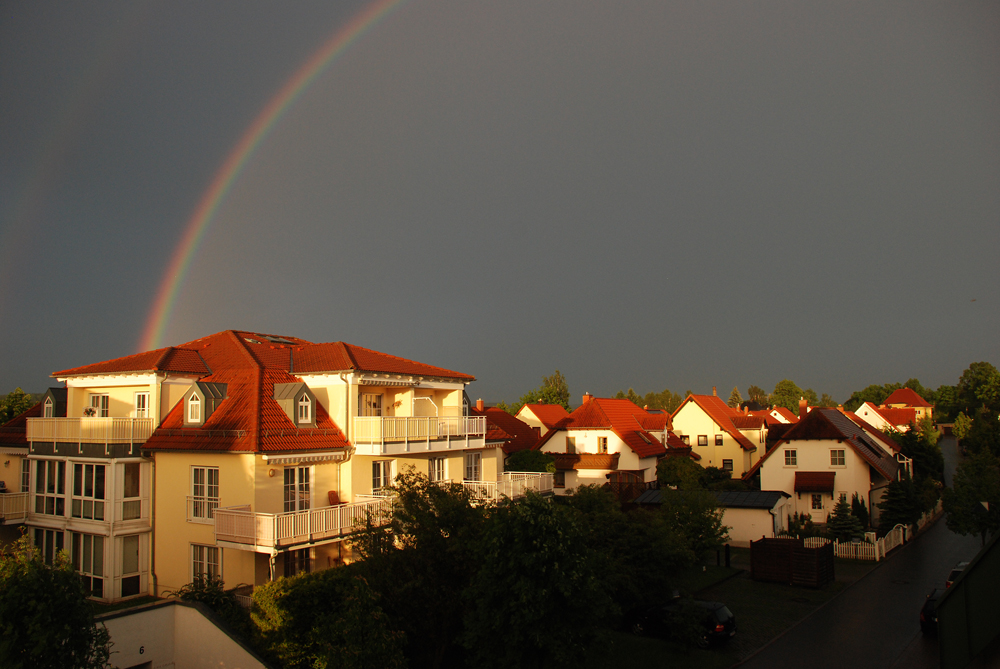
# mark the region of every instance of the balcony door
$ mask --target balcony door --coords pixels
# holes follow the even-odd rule
[[[149,417],[149,392],[136,392],[134,397],[135,403],[135,418],[145,418]]]
[[[378,417],[382,416],[382,394],[362,394],[360,405],[361,416],[365,416]]]
[[[285,467],[284,472],[284,512],[307,511],[310,507],[310,467]]]

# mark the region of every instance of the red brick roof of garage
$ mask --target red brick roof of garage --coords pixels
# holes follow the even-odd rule
[[[834,492],[834,488],[835,472],[818,472],[796,471],[795,476],[794,492]]]
[[[908,407],[916,407],[927,408],[933,406],[911,388],[902,388],[893,392],[883,403],[886,406],[894,404],[902,404]]]

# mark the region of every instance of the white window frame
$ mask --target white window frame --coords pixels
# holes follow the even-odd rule
[[[99,599],[104,599],[110,596],[108,589],[108,580],[105,567],[105,537],[101,535],[96,535],[74,532],[72,534],[71,549],[73,566],[83,578],[89,596]],[[100,581],[100,593],[94,593],[94,584]]]
[[[441,457],[431,457],[429,459],[428,472],[429,480],[433,482],[438,482],[447,480],[447,458]]]
[[[299,424],[307,424],[312,422],[312,402],[307,394],[303,394],[298,403],[298,409],[297,416]]]
[[[833,467],[846,467],[846,449],[830,449],[830,465]]]
[[[149,391],[138,391],[134,393],[134,418],[149,418]]]
[[[283,508],[285,513],[309,510],[311,506],[311,486],[312,478],[311,466],[286,466],[283,470]]]
[[[54,417],[54,403],[51,397],[47,397],[44,401],[43,408],[43,417],[48,418]]]
[[[197,544],[191,544],[191,581],[193,582],[196,577],[201,576],[211,576],[222,577],[222,562],[223,554],[221,549],[216,546]]]
[[[708,443],[708,435],[698,435],[697,440],[697,445],[700,447],[707,447]]]
[[[34,494],[35,500],[35,513],[61,517],[65,517],[66,481],[66,460],[39,460],[35,470],[36,481]]]
[[[372,464],[372,492],[375,493],[391,485],[393,481],[392,471],[394,461],[390,460],[375,460]]]
[[[110,414],[109,408],[110,402],[109,394],[105,393],[91,393],[89,406],[96,410],[94,417],[108,417]]]
[[[784,449],[784,461],[786,467],[797,467],[797,449]]]
[[[187,423],[202,423],[202,403],[200,398],[195,392],[188,398],[187,409]]]
[[[465,453],[464,462],[464,481],[482,481],[482,454],[478,452]]]
[[[361,416],[382,417],[382,394],[364,393],[361,396],[361,402],[359,402],[359,410]]]
[[[822,493],[812,493],[811,500],[811,506],[812,510],[821,510],[824,508],[823,505]],[[816,505],[818,501],[818,506]]]
[[[191,503],[188,521],[193,522],[213,522],[214,516],[214,511],[220,505],[220,491],[219,468],[211,466],[191,466]]]
[[[722,459],[722,469],[726,471],[733,472],[734,470],[734,465],[732,459]]]
[[[20,492],[30,492],[31,470],[31,461],[24,457],[21,461],[21,471]]]
[[[598,454],[608,454],[608,436],[599,436],[597,439],[597,450]]]
[[[107,499],[109,478],[108,473],[108,465],[91,463],[71,462],[71,468],[73,479],[71,490],[70,516],[74,518],[101,521],[109,520]],[[78,467],[80,472],[80,487],[77,486],[77,475]],[[89,495],[87,488],[90,483]],[[104,489],[99,492],[99,487]]]
[[[723,446],[724,444],[724,438],[722,434],[716,434],[715,437],[715,446]]]
[[[58,551],[65,549],[65,535],[63,531],[36,527],[34,530],[34,545],[41,551],[41,555],[45,563],[51,565]]]

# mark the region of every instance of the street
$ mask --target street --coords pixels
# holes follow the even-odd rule
[[[943,517],[928,529],[892,555],[879,567],[811,615],[741,666],[751,668],[808,666],[817,668],[914,667],[938,667],[937,640],[922,637],[919,626],[919,611],[927,594],[935,587],[943,587],[946,576],[957,562],[971,560],[980,549],[980,537],[955,535],[948,530]],[[940,442],[946,458],[946,480],[950,481],[957,460],[954,438],[943,438]]]

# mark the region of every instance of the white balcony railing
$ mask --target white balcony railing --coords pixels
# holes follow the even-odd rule
[[[29,499],[29,493],[24,492],[20,493],[6,493],[0,494],[0,520],[4,524],[8,524],[24,522],[27,516]]]
[[[215,497],[193,496],[187,496],[186,501],[186,517],[187,521],[197,523],[212,524],[214,521],[214,514],[219,506],[219,499]]]
[[[486,431],[486,416],[397,417],[392,415],[381,417],[354,417],[354,431],[351,439],[356,442],[377,443],[388,441],[421,441],[435,439],[460,438],[470,436],[484,436]]]
[[[27,441],[45,441],[83,443],[143,443],[152,435],[155,428],[154,419],[145,418],[81,417],[79,418],[28,418],[26,431]]]

